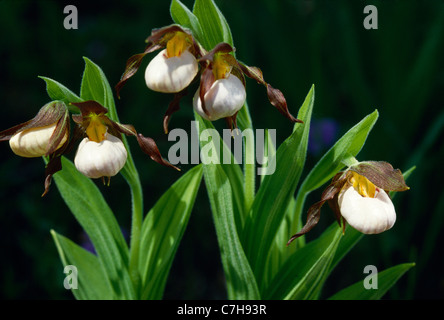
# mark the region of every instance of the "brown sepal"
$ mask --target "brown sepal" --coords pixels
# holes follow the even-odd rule
[[[187,88],[186,88],[181,91],[175,94],[173,99],[170,103],[166,112],[163,119],[163,126],[165,134],[169,133],[168,132],[168,126],[171,119],[172,114],[180,110],[180,102],[183,97],[187,95],[188,91]]]
[[[291,237],[287,243],[287,246],[291,244],[294,240],[301,236],[306,234],[316,226],[319,221],[320,217],[321,209],[326,201],[333,201],[344,185],[347,181],[344,172],[339,172],[341,173],[336,174],[331,183],[323,192],[321,196],[321,200],[312,205],[308,210],[306,223],[299,232],[295,234]],[[341,225],[341,219],[335,214],[339,224]]]
[[[270,102],[273,106],[277,108],[279,112],[291,121],[296,123],[303,123],[303,121],[296,118],[289,112],[287,103],[285,98],[282,92],[278,89],[274,88],[264,80],[263,73],[259,68],[255,67],[251,67],[239,62],[239,66],[245,75],[255,80],[260,84],[266,86],[267,90],[267,95]]]
[[[233,116],[225,118],[228,128],[232,131],[238,128],[237,123],[237,116],[238,112],[236,112]]]
[[[57,172],[61,170],[62,170],[61,157],[60,153],[57,155],[52,155],[45,169],[45,181],[44,185],[45,189],[42,195],[40,196],[44,197],[48,192],[52,181],[52,176]]]
[[[152,138],[146,137],[139,133],[138,133],[136,137],[140,147],[144,153],[145,153],[150,156],[151,159],[156,162],[162,165],[169,167],[171,167],[179,171],[181,171],[181,170],[162,158],[162,157],[158,148],[155,142]]]
[[[399,169],[394,169],[390,163],[382,161],[366,161],[364,162],[360,162],[358,165],[350,167],[349,170],[357,173],[365,177],[379,188],[388,191],[405,191],[410,189],[406,184],[403,175]]]

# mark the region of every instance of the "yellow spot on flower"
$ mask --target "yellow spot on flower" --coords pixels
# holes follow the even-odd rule
[[[227,78],[230,74],[232,67],[226,60],[222,54],[216,54],[214,58],[213,65],[213,72],[215,79],[216,80],[220,79]]]
[[[183,52],[189,48],[191,44],[191,39],[189,35],[183,32],[178,31],[175,34],[167,43],[166,50],[167,48],[167,54],[168,58],[180,56]]]
[[[105,126],[100,118],[100,115],[95,114],[91,114],[90,117],[90,121],[86,130],[86,133],[89,139],[92,141],[99,143],[105,140],[105,136],[107,131],[107,127]]]
[[[361,196],[366,197],[374,198],[376,193],[376,186],[365,177],[357,173],[352,171],[352,175],[349,181],[353,186],[355,189]]]

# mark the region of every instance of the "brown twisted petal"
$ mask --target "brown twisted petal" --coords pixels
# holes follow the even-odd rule
[[[163,122],[163,126],[165,134],[169,133],[168,132],[168,126],[171,119],[172,114],[176,112],[180,109],[180,101],[183,97],[187,95],[187,88],[186,88],[181,91],[175,94],[173,99],[170,103],[166,112],[164,116]]]
[[[316,226],[319,221],[320,217],[321,209],[325,202],[332,200],[335,198],[342,188],[347,182],[346,176],[343,172],[339,172],[341,173],[336,174],[331,183],[323,192],[321,196],[321,200],[312,205],[308,210],[306,223],[299,232],[295,234],[291,237],[287,243],[287,246],[291,244],[294,240],[301,236],[306,234]],[[340,226],[341,226],[341,219],[340,215],[338,216],[335,211],[336,218]],[[342,224],[343,229],[346,225]],[[344,222],[342,219],[343,224]]]
[[[292,122],[303,123],[303,121],[296,118],[289,112],[287,103],[285,98],[282,92],[278,89],[274,88],[269,84],[265,82],[262,71],[256,67],[250,67],[244,64],[239,62],[239,65],[244,74],[251,78],[255,80],[260,84],[266,86],[268,98],[271,104],[278,109],[278,111]]]
[[[181,171],[181,170],[162,158],[162,157],[158,148],[155,142],[152,138],[146,137],[139,133],[138,133],[136,137],[140,147],[141,147],[142,151],[148,155],[149,155],[152,160],[158,163],[168,167],[171,167],[179,171]]]

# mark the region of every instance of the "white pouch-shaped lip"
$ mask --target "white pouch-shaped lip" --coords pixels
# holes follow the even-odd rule
[[[151,90],[166,93],[175,93],[180,91],[187,87],[198,73],[198,64],[196,59],[187,49],[179,56],[168,58],[166,49],[164,49],[153,58],[148,65],[145,71],[145,78],[146,84]]]
[[[240,110],[244,104],[246,99],[246,93],[244,85],[239,78],[231,74],[230,73],[229,77],[221,79],[215,81],[211,87],[205,94],[205,106],[209,116],[203,111],[202,104],[199,94],[199,88],[197,91],[193,99],[193,106],[197,113],[205,119],[207,120],[214,121],[223,118],[230,117]]]
[[[127,158],[127,151],[122,141],[118,138],[108,133],[107,132],[105,140],[98,142],[91,141],[89,138],[84,138],[79,145],[74,161],[76,168],[83,174],[88,177],[93,178],[110,177],[115,175],[122,169],[126,162]]]
[[[339,207],[341,214],[350,225],[357,230],[365,234],[377,234],[385,231],[391,228],[394,224],[396,220],[396,214],[394,206],[390,198],[384,190],[378,189],[374,198],[361,196],[352,185],[341,192],[338,198]]]

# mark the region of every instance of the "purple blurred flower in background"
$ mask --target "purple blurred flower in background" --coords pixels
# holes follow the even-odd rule
[[[308,152],[314,156],[318,156],[322,152],[326,150],[331,147],[336,140],[339,132],[339,126],[338,122],[331,118],[324,118],[318,119],[312,118],[311,123],[310,132],[308,146]]]
[[[97,254],[93,244],[90,239],[87,233],[83,231],[80,236],[80,240],[81,242],[80,244],[82,248],[96,255]],[[126,242],[128,243],[129,239],[129,233],[125,228],[121,228],[121,231],[123,235]]]

